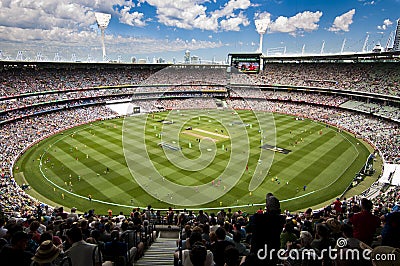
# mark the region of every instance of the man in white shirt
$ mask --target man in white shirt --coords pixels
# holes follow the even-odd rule
[[[82,235],[81,229],[77,227],[73,227],[66,232],[67,239],[72,246],[64,254],[70,258],[74,266],[100,266],[102,265],[100,252],[97,245],[91,244],[84,241]]]

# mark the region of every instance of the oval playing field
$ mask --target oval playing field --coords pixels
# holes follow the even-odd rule
[[[27,192],[52,205],[74,206],[83,211],[94,208],[97,213],[106,213],[108,209],[127,212],[137,206],[143,207],[150,205],[156,209],[172,207],[189,209],[230,207],[247,208],[257,208],[265,203],[265,193],[272,192],[281,200],[283,209],[295,210],[318,204],[341,194],[362,167],[369,154],[368,148],[352,135],[320,123],[287,115],[247,111],[217,110],[176,110],[174,111],[101,121],[68,130],[44,140],[27,151],[16,164],[15,173],[18,178],[23,179],[33,188]]]

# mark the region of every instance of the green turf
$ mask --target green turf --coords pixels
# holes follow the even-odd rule
[[[236,117],[231,111],[197,110],[195,111],[165,112],[147,116],[143,115],[127,119],[117,119],[98,122],[71,129],[47,139],[29,149],[16,164],[15,173],[22,173],[35,192],[57,204],[71,207],[75,206],[80,210],[96,209],[96,213],[105,213],[109,210],[129,212],[134,205],[143,207],[149,204],[156,208],[178,207],[197,208],[218,208],[222,206],[237,206],[242,209],[254,209],[265,202],[265,193],[272,192],[282,201],[282,209],[296,210],[315,205],[340,195],[363,165],[369,153],[367,148],[350,134],[311,120],[297,120],[292,116],[277,114],[273,114],[259,112],[239,111]],[[288,155],[260,149],[262,135],[264,143],[275,145],[273,134],[276,134],[276,147],[292,150]],[[204,137],[214,138],[216,143],[204,139],[199,150],[198,137],[184,133],[189,126],[196,130],[188,131]],[[182,149],[179,151],[164,149],[158,145],[162,142]],[[174,121],[172,125],[159,123],[161,119],[171,120],[172,116]],[[272,167],[267,171],[265,166],[274,154]],[[200,200],[202,204],[189,204]],[[89,193],[94,200],[88,200]],[[303,192],[303,185],[308,186]]]

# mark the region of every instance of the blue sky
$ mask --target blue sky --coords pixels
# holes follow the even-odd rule
[[[288,54],[301,54],[304,45],[304,53],[319,53],[324,42],[324,53],[339,53],[345,38],[344,52],[361,52],[367,34],[369,34],[368,46],[370,50],[377,42],[385,46],[390,35],[395,30],[396,22],[400,17],[400,0],[263,0],[137,0],[133,1],[117,0],[78,0],[74,1],[56,0],[0,0],[0,47],[2,58],[15,59],[18,51],[22,51],[23,58],[34,60],[39,55],[40,59],[54,60],[56,52],[62,59],[69,60],[75,55],[75,59],[85,61],[89,58],[93,60],[101,60],[102,56],[99,30],[96,24],[94,12],[110,13],[112,17],[106,32],[106,48],[108,59],[130,61],[132,57],[153,59],[161,57],[167,61],[183,61],[184,52],[189,49],[192,55],[198,55],[203,61],[209,60],[224,61],[229,52],[255,52],[259,45],[259,36],[255,24],[257,20],[258,30],[265,30],[263,46],[263,54],[284,51]]]

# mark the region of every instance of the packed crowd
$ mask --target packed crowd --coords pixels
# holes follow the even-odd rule
[[[224,86],[227,82],[227,76],[226,67],[216,65],[210,66],[190,66],[175,65],[163,69],[157,72],[150,76],[145,80],[142,81],[141,84],[146,84],[150,85],[157,84],[216,84]]]
[[[64,258],[69,258],[73,265],[133,265],[137,259],[141,257],[154,240],[156,235],[154,224],[164,224],[181,228],[175,253],[170,255],[174,257],[175,265],[214,266],[301,265],[396,265],[400,259],[400,187],[392,187],[371,200],[360,196],[338,199],[322,208],[295,212],[281,210],[279,199],[270,193],[266,194],[266,206],[253,213],[248,213],[240,210],[222,209],[216,212],[181,210],[170,208],[166,211],[154,210],[149,205],[146,209],[135,208],[126,216],[122,211],[118,214],[98,215],[92,210],[77,215],[75,207],[68,213],[61,207],[52,208],[38,203],[34,204],[32,210],[21,215],[11,215],[0,219],[0,262],[4,265],[59,265]]]
[[[68,90],[80,88],[85,88],[101,86],[130,85],[139,83],[155,72],[149,69],[137,69],[133,70],[128,68],[109,68],[105,69],[97,68],[73,68],[45,68],[29,69],[21,68],[9,69],[1,71],[0,82],[0,97],[7,97],[15,95],[19,95],[29,93],[58,90]]]
[[[257,260],[254,253],[262,242],[261,238],[279,234],[279,246],[286,249],[312,247],[317,250],[327,244],[331,245],[338,236],[344,236],[350,244],[358,243],[354,238],[373,246],[386,245],[398,248],[399,238],[384,240],[389,236],[400,236],[399,230],[396,234],[386,228],[393,220],[400,224],[398,215],[392,215],[399,200],[399,189],[395,188],[386,193],[381,194],[374,201],[372,210],[375,216],[383,215],[381,238],[358,239],[356,231],[363,225],[355,225],[351,217],[360,210],[371,211],[369,202],[357,200],[347,202],[345,211],[329,207],[317,212],[307,211],[303,214],[280,214],[276,197],[270,205],[267,198],[267,212],[260,211],[253,219],[238,212],[205,216],[190,214],[171,215],[180,225],[190,222],[181,239],[183,247],[193,248],[198,245],[199,257],[205,255],[218,265],[236,265],[238,255],[243,256],[243,265],[256,265],[251,260]],[[6,224],[0,218],[0,236],[2,244],[19,253],[13,253],[13,259],[21,259],[25,263],[31,262],[31,257],[49,242],[40,240],[40,235],[44,234],[65,251],[85,238],[88,242],[99,243],[98,231],[107,235],[106,242],[121,241],[122,231],[140,220],[142,224],[149,219],[149,213],[133,212],[132,217],[104,218],[93,214],[71,222],[62,211],[49,209],[39,211],[43,206],[36,200],[29,197],[15,182],[9,171],[14,160],[21,152],[38,140],[60,130],[115,115],[106,106],[94,106],[73,108],[42,115],[28,117],[2,125],[0,129],[0,156],[1,162],[0,207],[7,215]],[[139,73],[114,71],[99,74],[95,70],[64,71],[56,70],[20,71],[3,71],[0,81],[1,110],[11,111],[1,115],[1,120],[13,119],[19,116],[94,102],[76,99],[133,91],[129,89],[86,90],[26,97],[19,100],[4,99],[8,96],[41,91],[76,89],[104,85],[118,85],[144,82],[155,83],[196,83],[204,78],[197,69],[185,70],[178,69],[161,71],[160,75],[151,76],[152,72],[147,70]],[[284,113],[303,116],[342,127],[372,142],[381,152],[387,162],[400,163],[400,132],[397,124],[375,117],[322,106],[310,105],[299,102],[319,104],[337,107],[348,100],[343,97],[299,93],[252,90],[238,88],[231,91],[231,99],[226,100],[230,107],[237,109],[250,109]],[[361,65],[349,65],[337,67],[329,65],[287,66],[271,65],[259,76],[239,76],[254,84],[286,84],[303,86],[330,87],[396,95],[394,89],[398,84],[398,70],[388,67],[389,74],[384,75],[382,66]],[[186,99],[169,99],[138,101],[138,105],[147,110],[155,110],[160,106],[166,109],[217,108],[216,101],[211,98],[190,98]],[[226,70],[219,68],[208,72],[209,84],[226,84]],[[53,104],[26,109],[13,109],[46,101],[54,101],[67,98],[76,100],[65,105]],[[124,249],[121,254],[127,258],[131,255],[140,256],[144,247],[139,242],[130,253]],[[186,261],[190,265],[191,252],[181,252],[178,247],[176,259]],[[270,228],[279,229],[273,233],[265,224],[271,224],[266,219],[272,209],[276,215]],[[59,222],[69,224],[69,230],[61,230],[55,226],[59,216]],[[6,261],[8,255],[3,249],[0,253],[0,262]],[[27,243],[32,246],[30,250],[19,250]],[[225,245],[236,247],[225,253]],[[90,225],[91,230],[87,230],[90,217],[94,217]],[[171,214],[167,213],[166,220],[170,222]],[[299,262],[285,261],[292,266]],[[240,80],[232,80],[236,83],[246,83]],[[35,221],[42,222],[37,229]],[[29,237],[19,231],[28,231]],[[39,239],[35,244],[32,235]],[[324,258],[325,263],[331,263],[328,258]],[[324,80],[318,80],[319,76],[324,76]],[[233,97],[249,98],[244,100]],[[278,246],[275,238],[273,245]],[[381,221],[375,228],[381,227]],[[120,99],[116,96],[109,99]],[[145,90],[138,88],[136,92]]]
[[[251,75],[233,74],[231,78],[231,83],[241,84],[276,85],[315,87],[349,90],[383,94],[399,96],[398,87],[400,83],[400,72],[398,67],[398,63],[338,63],[334,64],[330,63],[268,63],[259,75]]]
[[[311,93],[284,91],[278,91],[262,90],[258,88],[249,88],[233,87],[230,91],[230,98],[250,98],[261,99],[276,100],[285,101],[302,102],[316,104],[321,105],[325,105],[338,107],[339,106],[348,100],[348,98],[341,96],[335,96]]]
[[[118,216],[106,215],[97,215],[93,208],[83,214],[78,214],[76,208],[71,208],[71,212],[66,212],[63,207],[52,208],[42,204],[37,204],[34,211],[21,217],[0,217],[0,264],[5,265],[16,265],[20,266],[39,265],[74,265],[78,266],[101,265],[133,265],[134,261],[141,257],[146,248],[150,246],[156,237],[154,224],[149,222],[153,216],[148,208],[143,211],[134,208],[129,215],[124,215],[121,211]]]
[[[253,216],[239,210],[235,211],[222,209],[216,213],[208,213],[201,211],[197,215],[190,211],[184,211],[177,214],[170,210],[167,214],[168,223],[176,223],[182,226],[182,232],[178,240],[179,246],[174,256],[176,261],[180,260],[186,265],[246,266],[251,265],[373,265],[397,265],[400,258],[400,198],[399,187],[394,187],[389,192],[381,194],[380,198],[384,204],[361,197],[354,197],[348,200],[338,198],[326,207],[316,210],[308,209],[304,212],[292,213],[285,211],[281,212],[279,200],[270,193],[266,197],[266,209],[261,208]],[[369,256],[345,257],[346,249],[361,253],[366,250]],[[391,261],[378,261],[382,258],[376,255],[395,254]],[[201,263],[196,262],[193,257],[197,258]],[[329,248],[334,253],[328,253]],[[203,251],[199,251],[199,245]]]

